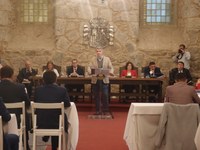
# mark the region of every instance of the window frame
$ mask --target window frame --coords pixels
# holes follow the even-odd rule
[[[164,22],[156,23],[158,22],[153,23],[149,23],[145,21],[146,17],[145,19],[145,1],[148,1],[146,0],[140,0],[140,4],[139,8],[140,6],[139,21],[140,27],[158,27],[156,26],[162,27],[160,26],[165,27],[172,27],[177,25],[177,0],[171,0],[171,13],[170,11],[171,20],[168,24],[168,22]]]
[[[22,20],[23,15],[22,17],[23,10],[20,10],[23,8],[21,8],[22,6],[20,5],[23,5],[24,0],[19,0],[18,7],[18,22],[21,24],[27,25],[26,24],[32,25],[30,24],[39,25],[48,25],[53,23],[54,19],[55,10],[54,9],[54,4],[53,0],[46,0],[48,1],[48,5],[47,8],[48,6],[47,10],[48,8],[47,16],[48,14],[47,18],[47,22],[38,22],[40,21],[35,22],[35,21],[31,22],[27,21],[29,22],[26,22]]]

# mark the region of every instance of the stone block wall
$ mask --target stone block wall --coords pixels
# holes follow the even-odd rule
[[[39,24],[22,24],[19,20],[19,0],[0,0],[0,56],[3,62],[12,66],[17,70],[23,65],[23,60],[28,59],[32,60],[34,67],[39,69],[41,73],[41,66],[45,65],[48,60],[53,60],[57,65],[61,65],[64,73],[66,65],[69,65],[73,58],[77,58],[82,66],[87,66],[90,60],[95,54],[95,49],[83,44],[83,38],[82,36],[84,24],[89,24],[89,20],[96,17],[101,17],[109,21],[109,24],[114,26],[115,32],[114,45],[106,48],[104,53],[111,58],[117,76],[119,73],[119,67],[123,65],[129,60],[133,62],[136,66],[140,68],[148,64],[149,61],[155,61],[165,74],[168,76],[168,71],[175,66],[171,58],[173,54],[178,50],[178,44],[185,43],[192,56],[191,61],[191,68],[192,74],[197,77],[200,72],[199,61],[200,37],[200,18],[199,16],[200,0],[176,0],[177,13],[176,22],[173,26],[167,26],[145,27],[140,25],[140,21],[139,16],[141,12],[140,5],[140,0],[128,0],[124,1],[120,0],[59,0],[53,1],[53,7],[52,11],[53,15],[52,22],[44,25]]]

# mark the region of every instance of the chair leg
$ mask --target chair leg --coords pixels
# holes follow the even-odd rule
[[[61,150],[62,144],[62,134],[60,132],[59,136],[59,139],[58,150]]]
[[[27,146],[26,148],[27,144],[26,146],[27,141],[26,136],[26,128],[24,128],[23,133],[23,138],[24,150],[27,150]]]
[[[22,141],[23,138],[21,137],[23,137],[22,132],[21,130],[19,136],[20,137],[19,142],[19,149],[22,149],[23,142]]]
[[[36,140],[37,140],[35,133],[33,133],[33,150],[36,150],[36,142],[37,144]]]
[[[66,144],[66,134],[64,130],[62,136],[63,134],[62,142],[63,140],[63,150],[66,150],[67,149]]]

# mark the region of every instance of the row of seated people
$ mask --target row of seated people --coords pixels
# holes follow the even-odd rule
[[[177,67],[170,70],[169,73],[169,85],[173,85],[176,81],[175,80],[176,75],[179,73],[184,73],[186,76],[188,85],[193,85],[192,77],[189,70],[185,68],[184,67],[184,63],[180,61],[177,63]],[[159,67],[156,66],[155,62],[150,62],[149,65],[143,68],[142,69],[143,77],[146,78],[159,78],[164,77],[164,75],[161,71]],[[133,63],[131,62],[127,62],[125,66],[122,70],[121,73],[121,77],[133,78],[137,78],[138,76],[138,68],[134,67]],[[143,87],[142,87],[144,92],[145,91],[148,90],[149,93],[154,94],[154,96],[150,96],[148,100],[150,102],[155,102],[156,100],[156,95],[158,94],[160,86],[159,88],[159,86],[151,85],[153,86]],[[123,87],[126,93],[134,93],[138,92],[139,87],[134,85],[124,85]],[[197,85],[196,83],[196,87],[198,90],[198,85],[200,90],[200,80]],[[129,99],[129,97],[126,97],[126,99]]]
[[[32,94],[32,89],[33,83],[29,83],[25,81],[29,81],[29,76],[33,76],[37,74],[37,71],[31,67],[31,65],[30,61],[25,61],[25,68],[22,68],[19,72],[18,76],[17,77],[19,81],[20,82],[25,83],[27,89],[29,94],[30,98]],[[171,85],[175,83],[175,75],[178,73],[182,73],[182,72],[186,74],[188,82],[188,84],[192,85],[193,84],[191,75],[188,69],[184,68],[184,63],[182,62],[177,62],[177,67],[172,69],[169,73],[169,85]],[[148,66],[142,68],[142,73],[144,74],[143,78],[159,78],[164,76],[159,67],[156,66],[155,62],[150,62]],[[78,63],[77,59],[73,59],[72,62],[71,66],[67,66],[66,70],[66,74],[70,77],[84,76],[85,74],[85,68],[82,66],[78,65]],[[134,66],[132,62],[127,62],[125,66],[120,68],[120,77],[135,78],[139,77],[138,76],[138,68]],[[54,65],[52,61],[48,61],[46,66],[43,66],[44,73],[47,70],[52,70],[56,73],[57,77],[61,74],[61,66]],[[138,86],[128,85],[123,85],[119,90],[124,89],[126,93],[134,93],[138,92]],[[68,90],[70,92],[74,90],[78,92],[84,91],[84,85],[71,85],[69,86],[65,85],[65,86]],[[153,86],[149,86],[151,87],[144,87],[144,92],[146,89],[150,93],[157,94],[159,90],[159,87]],[[77,101],[78,97],[79,96],[72,96],[70,97],[72,101]],[[155,101],[155,97],[151,97],[152,100],[149,101]],[[130,97],[126,97],[127,100]]]
[[[14,69],[9,66],[3,66],[0,70],[1,81],[0,84],[0,99],[2,98],[4,103],[12,103],[25,101],[25,107],[26,111],[30,106],[30,99],[27,92],[24,84],[14,82]],[[43,74],[43,78],[45,85],[43,86],[35,88],[34,99],[35,102],[48,103],[57,103],[64,102],[64,106],[66,107],[70,107],[70,101],[68,93],[66,89],[66,88],[57,85],[56,82],[57,77],[55,73],[52,71],[47,71]],[[46,113],[42,113],[42,114],[41,118],[38,118],[39,123],[37,125],[42,128],[48,128],[53,129],[58,127],[59,111],[55,110],[57,111],[50,111]],[[26,120],[26,146],[27,150],[30,150],[29,143],[28,144],[29,137],[27,132],[31,130],[30,126],[30,122],[27,110],[25,116]],[[12,109],[10,112],[16,114],[18,129],[20,126],[20,118],[21,110]],[[57,150],[58,144],[58,137],[53,137],[51,142],[53,147],[52,150]],[[67,131],[68,126],[67,122],[67,118],[65,115],[65,131]],[[43,140],[45,141],[47,140],[46,136]],[[51,118],[51,122],[47,121]]]
[[[32,91],[33,83],[30,79],[30,77],[34,76],[39,72],[35,69],[33,69],[30,61],[25,61],[25,67],[21,69],[20,70],[18,75],[17,78],[20,83],[24,83],[27,89],[30,98],[32,95]],[[66,67],[66,74],[70,77],[84,76],[85,74],[85,68],[79,65],[77,59],[73,59],[72,61],[72,65]],[[44,66],[42,67],[43,71],[43,73],[47,71],[47,70],[51,70],[55,72],[58,78],[60,76],[61,72],[61,66],[59,66],[55,65],[52,61],[48,61],[46,66]],[[70,92],[74,90],[75,90],[78,92],[79,92],[83,91],[84,87],[84,85],[71,85],[69,86],[65,85],[65,86],[68,90]],[[72,101],[76,101],[78,98],[78,96],[72,96],[70,97]]]

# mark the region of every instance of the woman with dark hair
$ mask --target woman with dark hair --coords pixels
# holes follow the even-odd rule
[[[125,77],[136,78],[138,77],[137,72],[138,71],[134,70],[134,66],[132,62],[128,61],[125,66],[125,70],[122,70],[121,75],[121,77]]]
[[[48,61],[46,67],[47,68],[43,71],[43,75],[45,71],[46,72],[48,70],[54,71],[57,77],[59,76],[58,70],[54,67],[54,63],[52,61]]]
[[[125,66],[125,67],[124,71],[123,69],[120,76],[122,77],[131,78],[137,78],[138,76],[137,70],[134,70],[134,66],[132,62],[128,61]],[[138,87],[134,85],[124,85],[123,84],[122,89],[124,89],[125,93],[136,93],[138,89]],[[128,96],[126,96],[126,100],[128,100],[131,98]]]

